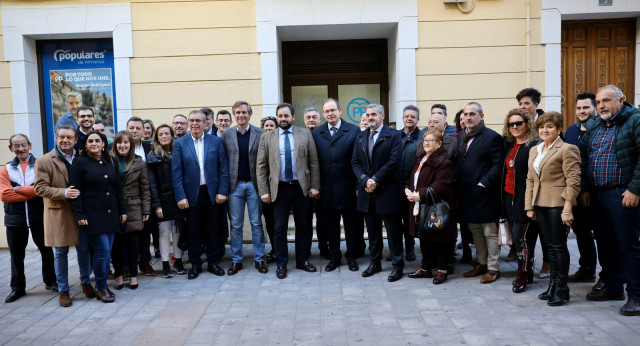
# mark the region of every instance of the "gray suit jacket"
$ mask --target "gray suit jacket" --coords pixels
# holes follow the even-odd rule
[[[272,203],[277,198],[278,186],[280,178],[280,162],[279,133],[277,129],[273,131],[266,132],[261,136],[260,141],[257,158],[257,175],[259,196],[270,194]],[[315,189],[320,190],[320,173],[317,153],[315,143],[309,130],[296,126],[292,126],[291,130],[294,137],[295,163],[298,180],[304,195],[307,196],[310,189]]]
[[[237,126],[234,126],[223,132],[222,139],[228,158],[230,183],[229,188],[229,193],[233,192],[237,183],[239,160],[239,151],[237,137]],[[257,154],[261,136],[265,132],[260,128],[250,125],[249,126],[249,131],[250,135],[249,144],[249,161],[251,177],[252,182],[257,192],[257,177],[256,172]]]

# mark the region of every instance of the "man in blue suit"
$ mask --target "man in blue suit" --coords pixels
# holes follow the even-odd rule
[[[393,265],[393,269],[387,280],[391,282],[402,279],[404,263],[402,256],[403,250],[401,224],[399,210],[402,188],[402,182],[399,176],[399,169],[402,153],[402,139],[399,131],[391,129],[383,123],[385,114],[383,106],[378,104],[369,104],[366,110],[369,127],[366,131],[362,131],[357,135],[352,158],[352,167],[357,179],[357,210],[365,213],[365,220],[369,237],[370,265],[362,274],[363,277],[369,277],[381,271],[381,264],[383,244],[382,233],[382,222],[384,222]]]
[[[327,122],[313,131],[313,138],[316,145],[320,167],[321,186],[323,187],[322,194],[320,201],[329,243],[330,261],[324,271],[334,271],[340,264],[342,254],[340,248],[341,234],[340,219],[342,217],[344,225],[347,249],[346,256],[350,271],[357,271],[359,267],[353,254],[357,252],[357,246],[355,217],[356,195],[355,191],[356,179],[351,164],[351,160],[356,136],[360,133],[359,127],[349,123],[341,121],[341,114],[342,110],[337,100],[330,98],[324,102],[323,113]]]
[[[227,200],[229,185],[229,174],[227,157],[221,138],[204,133],[206,117],[201,110],[194,110],[189,113],[188,124],[191,134],[182,137],[175,142],[172,164],[172,177],[175,197],[179,208],[183,210],[187,224],[189,260],[193,267],[188,274],[188,279],[196,279],[202,270],[202,264],[201,255],[205,246],[208,264],[208,271],[219,276],[224,276],[224,270],[217,265],[219,243],[219,218],[224,217],[224,209],[218,206]]]

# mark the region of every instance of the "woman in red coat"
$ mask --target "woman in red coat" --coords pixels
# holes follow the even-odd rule
[[[410,203],[411,212],[413,216],[410,220],[410,235],[416,236],[416,222],[418,217],[419,205],[427,200],[427,188],[431,188],[439,198],[444,200],[451,205],[453,197],[453,165],[448,159],[448,152],[442,147],[443,137],[440,131],[430,130],[424,134],[423,143],[424,153],[420,154],[405,185],[405,194]],[[430,233],[420,237],[420,245],[423,258],[421,267],[414,272],[409,274],[409,278],[433,278],[433,284],[443,284],[447,279],[447,272],[449,257],[453,251],[457,235],[453,215],[450,214],[452,220],[449,229],[438,232]],[[437,271],[435,277],[433,276],[432,269],[435,264]]]

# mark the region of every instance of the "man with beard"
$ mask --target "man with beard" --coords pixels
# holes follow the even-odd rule
[[[587,299],[593,301],[624,300],[624,283],[628,294],[628,301],[620,310],[621,315],[634,316],[640,315],[640,223],[638,202],[640,198],[640,111],[631,104],[627,103],[621,90],[614,85],[607,85],[599,89],[596,96],[596,106],[599,117],[594,117],[585,124],[586,130],[580,141],[582,190],[580,197],[582,205],[591,205],[596,214],[593,218],[594,235],[598,244],[599,257],[602,268],[600,277],[604,283],[604,289],[587,293]]]
[[[95,122],[94,112],[92,108],[87,106],[80,106],[77,111],[77,117],[79,122],[79,126],[76,133],[78,140],[75,146],[75,149],[78,150],[80,155],[84,154],[85,150],[84,142],[87,134],[91,131],[93,126]]]
[[[187,119],[184,115],[180,114],[176,114],[173,118],[172,125],[172,127],[174,131],[176,139],[177,139],[185,135],[187,131]]]
[[[577,205],[573,209],[574,220],[572,226],[573,231],[575,234],[580,255],[578,271],[568,277],[568,281],[573,282],[594,282],[597,262],[596,249],[593,232],[593,227],[590,207],[581,205],[579,200]],[[585,125],[587,121],[596,116],[596,96],[592,93],[584,93],[577,95],[576,108],[576,115],[579,121],[567,128],[565,142],[575,145],[579,145],[580,140],[586,131]],[[600,285],[596,285],[596,290],[604,285],[599,281]]]
[[[68,112],[59,118],[55,126],[55,131],[62,125],[70,125],[76,129],[80,126],[77,121],[77,113],[79,108],[82,104],[82,95],[77,92],[71,92],[66,95],[66,101]]]
[[[308,130],[294,126],[295,112],[292,104],[284,103],[277,106],[276,111],[279,127],[278,131],[266,132],[261,136],[257,159],[258,190],[264,203],[273,203],[274,223],[274,245],[276,256],[276,274],[279,279],[287,278],[288,247],[287,238],[289,211],[293,206],[293,211],[296,230],[295,234],[296,268],[309,272],[316,272],[317,268],[308,261],[310,254],[311,226],[308,221],[309,206],[308,198],[318,198],[320,193],[320,180],[319,167],[316,147],[311,134]]]

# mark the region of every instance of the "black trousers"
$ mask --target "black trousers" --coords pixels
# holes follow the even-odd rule
[[[114,268],[114,276],[119,276],[123,275],[123,271],[125,264],[128,266],[130,277],[137,277],[138,275],[137,260],[140,247],[139,241],[139,237],[142,231],[136,231],[134,232],[116,233],[114,237],[114,242],[113,242],[111,255]],[[147,248],[146,252],[148,253],[148,241],[147,244]]]
[[[269,238],[269,241],[271,244],[272,251],[274,251],[274,240],[275,242],[274,233],[274,224],[273,207],[271,203],[262,203],[262,211],[264,218],[264,228],[265,228]]]
[[[297,180],[290,183],[284,182],[280,182],[278,186],[278,193],[276,199],[273,203],[274,229],[274,244],[276,263],[278,267],[286,267],[288,262],[288,251],[287,236],[289,212],[292,207],[293,211],[295,226],[295,248],[296,264],[303,264],[309,259],[310,255],[311,239],[310,235],[312,230],[308,221],[309,207],[308,198],[304,196],[301,188]]]
[[[515,246],[518,262],[518,269],[522,271],[527,271],[527,263],[532,262],[534,259],[535,250],[538,234],[540,233],[538,222],[529,220],[528,222],[514,221],[513,218],[513,195],[503,191],[503,195],[505,207],[513,241],[513,246]]]
[[[356,259],[364,256],[367,245],[364,239],[364,229],[365,223],[364,219],[365,213],[354,211],[354,224],[355,231],[353,236],[354,248],[353,254],[349,251],[352,258]]]
[[[536,214],[540,229],[540,233],[546,243],[547,241],[548,259],[550,270],[550,282],[555,280],[559,287],[566,286],[569,268],[570,255],[567,246],[567,238],[569,230],[562,222],[561,215],[563,207],[555,207],[551,208],[543,207],[535,207]]]
[[[188,252],[189,260],[193,268],[201,268],[202,264],[201,254],[206,250],[207,263],[212,264],[217,264],[220,238],[219,231],[220,219],[223,215],[224,209],[219,205],[212,203],[209,197],[206,185],[202,185],[199,192],[197,202],[195,206],[191,206],[184,210],[186,219],[186,224],[188,236]]]
[[[409,201],[405,198],[401,199],[400,213],[402,224],[401,222],[401,227],[402,233],[404,237],[404,244],[406,252],[414,251],[415,241],[414,237],[410,235],[410,227],[409,225],[411,216],[411,210],[412,210],[409,206]]]
[[[28,243],[29,235],[29,228],[25,227],[14,227],[6,226],[6,235],[11,257],[11,280],[10,284],[12,291],[24,291],[26,287],[26,281],[24,271],[25,250]],[[31,228],[32,239],[40,251],[42,262],[42,274],[43,282],[47,285],[53,284],[57,282],[54,266],[53,248],[44,246],[44,229],[40,227]]]
[[[421,268],[427,270],[431,270],[434,265],[437,270],[448,270],[451,252],[455,249],[455,241],[445,241],[441,242],[435,241],[428,241],[424,239],[420,239],[420,245],[422,256],[422,263]]]
[[[329,242],[324,213],[322,209],[320,200],[313,199],[309,198],[309,208],[308,217],[309,227],[313,230],[313,213],[317,214],[316,215],[316,224],[315,231],[317,236],[318,248],[321,252],[329,251]],[[312,241],[313,234],[311,232],[310,236]]]
[[[593,211],[591,207],[581,206],[577,206],[573,208],[574,220],[572,224],[572,228],[576,238],[578,249],[580,254],[579,263],[580,269],[584,270],[590,273],[595,273],[597,264],[597,254],[593,228]]]
[[[375,213],[375,199],[371,197],[368,211],[365,215],[365,219],[369,240],[370,262],[380,262],[382,258],[383,243],[382,230],[382,223],[384,223],[387,233],[387,239],[393,266],[396,267],[404,267],[402,236],[400,215],[396,214],[379,214]]]
[[[341,242],[340,233],[341,233],[340,220],[342,217],[345,233],[345,241],[347,249],[344,257],[356,260],[357,257],[353,254],[358,254],[360,250],[359,247],[361,246],[358,242],[358,236],[356,224],[356,216],[355,209],[350,209],[332,210],[326,209],[322,212],[326,221],[325,225],[327,233],[331,258],[337,260],[341,260],[342,254],[340,247]]]

